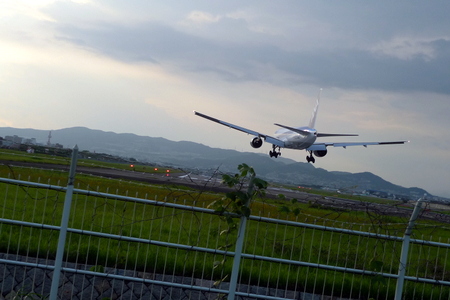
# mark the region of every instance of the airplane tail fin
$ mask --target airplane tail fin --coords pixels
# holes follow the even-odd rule
[[[309,128],[315,128],[315,124],[318,111],[319,106],[320,96],[322,91],[322,87],[319,91],[319,92],[315,108],[314,108],[309,124]]]

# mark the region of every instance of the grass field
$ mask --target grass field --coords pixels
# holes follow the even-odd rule
[[[171,243],[233,251],[236,232],[227,230],[229,225],[225,220],[216,215],[189,212],[172,208],[151,206],[135,202],[126,202],[94,196],[75,195],[69,226],[73,228]],[[324,231],[250,221],[248,225],[245,253],[380,272],[397,274],[400,249],[400,242],[340,234]],[[207,254],[173,248],[69,233],[65,257],[70,261],[95,265],[100,267],[123,268],[159,273],[168,272],[172,274],[219,280],[230,274],[232,260],[216,254]],[[387,278],[338,273],[333,271],[250,260],[243,260],[241,280],[253,284],[294,288],[300,286],[307,291],[324,291],[355,298],[391,298],[395,287],[395,280]],[[290,204],[301,212],[297,215],[280,212],[280,207],[287,205],[285,200],[255,199],[251,206],[252,214],[267,217],[286,219],[300,222],[401,236],[405,229],[408,218],[403,218],[349,210],[335,210],[310,204]],[[0,204],[3,218],[53,225],[59,225],[63,206],[64,192],[0,184]],[[224,196],[223,194],[203,193],[187,187],[145,184],[76,174],[76,188],[146,199],[150,199],[203,207]],[[9,225],[0,223],[0,251],[38,257],[51,258],[55,256],[58,233],[54,231]],[[410,253],[410,276],[450,280],[450,263],[447,259],[447,249],[420,245],[412,245]],[[0,165],[0,177],[17,179],[61,186],[66,186],[67,172]],[[414,237],[449,243],[450,236],[447,225],[436,222],[420,220],[414,231]],[[408,282],[405,291],[413,298],[450,297],[448,288]],[[46,155],[23,156],[7,152],[0,152],[0,160],[11,160],[15,157],[25,161],[39,160],[46,163],[54,159]],[[110,163],[98,162],[99,167],[111,167]],[[115,168],[129,168],[128,164],[114,165]]]

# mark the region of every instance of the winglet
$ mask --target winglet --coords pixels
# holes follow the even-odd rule
[[[314,109],[309,123],[309,127],[311,128],[315,128],[315,124],[318,111],[319,106],[320,96],[322,91],[322,87],[319,91],[319,92],[315,108]]]

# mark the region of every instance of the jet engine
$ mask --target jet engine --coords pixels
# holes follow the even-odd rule
[[[323,157],[327,154],[327,150],[326,149],[324,150],[317,150],[313,151],[314,155],[318,157]]]
[[[250,143],[250,145],[254,148],[260,148],[262,146],[263,142],[261,138],[259,137],[255,137]]]

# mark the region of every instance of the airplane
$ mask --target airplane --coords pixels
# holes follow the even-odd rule
[[[321,133],[314,129],[318,111],[320,99],[321,89],[318,96],[317,101],[308,126],[300,127],[291,127],[276,123],[274,125],[282,127],[276,131],[274,136],[272,136],[229,123],[195,111],[194,114],[209,120],[239,131],[255,136],[249,144],[254,148],[259,148],[263,145],[263,140],[272,144],[272,149],[268,156],[276,158],[281,155],[281,148],[300,150],[306,150],[309,154],[306,158],[307,162],[315,163],[315,157],[324,157],[327,153],[327,147],[331,146],[336,147],[358,146],[379,145],[403,144],[410,141],[373,142],[339,142],[335,143],[331,142],[316,142],[317,138],[325,137],[348,136],[359,136],[356,134],[339,134]]]

